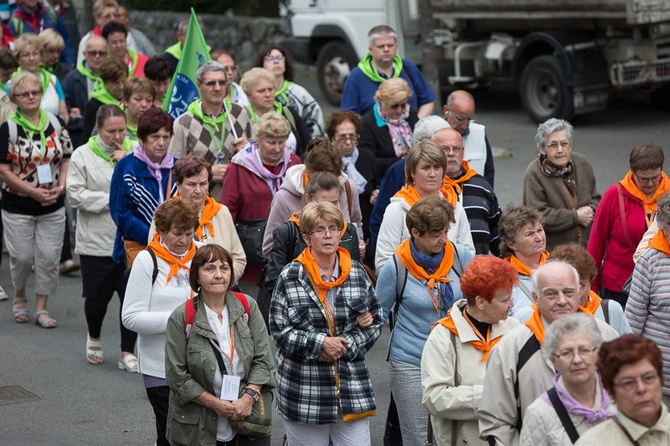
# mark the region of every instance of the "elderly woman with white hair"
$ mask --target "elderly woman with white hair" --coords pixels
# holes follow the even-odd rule
[[[603,342],[602,336],[594,319],[582,313],[576,313],[561,318],[550,325],[545,334],[545,341],[541,348],[544,358],[551,363],[557,372],[554,381],[554,386],[537,398],[526,410],[520,437],[520,445],[525,446],[568,446],[574,444],[581,434],[600,422],[616,416],[616,409],[612,399],[605,389],[596,366],[597,352]]]
[[[538,210],[542,215],[542,223],[546,233],[547,249],[566,243],[575,242],[587,246],[595,211],[602,196],[597,190],[593,167],[586,157],[579,153],[572,152],[573,136],[573,127],[568,121],[552,118],[538,126],[535,139],[539,152],[538,158],[528,165],[524,179],[523,204]]]

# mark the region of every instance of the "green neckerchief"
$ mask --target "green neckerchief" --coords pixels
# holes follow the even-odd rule
[[[172,55],[175,59],[180,60],[182,55],[183,48],[180,42],[177,42],[165,50],[165,53]]]
[[[133,50],[129,48],[128,47],[127,52],[132,62],[131,66],[129,69],[129,75],[133,75],[136,69],[137,69],[138,59],[138,53]]]
[[[128,138],[133,141],[139,141],[137,134],[137,127],[133,127],[129,124],[128,123],[126,124],[127,134]]]
[[[42,83],[43,93],[47,91],[52,74],[48,71],[43,68],[40,68],[38,72],[39,72],[39,76]],[[20,67],[19,66],[12,76],[13,78],[22,72],[22,68]]]
[[[282,104],[278,101],[274,101],[274,106],[276,113],[280,115],[281,116],[283,116],[283,108]],[[252,119],[254,123],[258,121],[260,116],[256,114],[253,110],[251,105],[248,105],[247,108],[250,112],[252,116]]]
[[[20,114],[18,107],[13,114],[9,118],[18,125],[22,127],[31,140],[31,147],[33,144],[34,136],[35,132],[39,132],[40,136],[40,147],[39,151],[40,155],[40,163],[42,163],[47,149],[45,130],[48,119],[46,112],[40,108],[39,111],[40,118],[37,125],[35,125],[26,118]]]
[[[206,115],[202,109],[202,100],[200,99],[192,102],[186,110],[191,112],[196,117],[201,120],[208,131],[213,142],[217,153],[216,160],[216,164],[220,163],[223,147],[223,142],[225,138],[225,122],[228,117],[227,111],[232,107],[232,105],[229,99],[225,98],[221,114],[213,119],[210,116]],[[222,137],[217,139],[216,134],[220,132]]]
[[[378,83],[384,82],[388,78],[385,78],[380,75],[372,62],[372,56],[368,53],[366,57],[360,61],[359,60],[358,66],[365,75],[371,80]],[[395,78],[399,77],[401,72],[403,68],[403,62],[400,56],[396,55],[394,58],[393,74],[391,78]]]
[[[287,104],[290,102],[286,93],[287,91],[294,83],[290,81],[284,80],[281,89],[276,92],[274,97],[284,101],[282,102]]]
[[[105,87],[103,81],[100,79],[96,79],[93,90],[91,93],[90,97],[99,101],[104,104],[111,104],[116,105],[120,107],[121,101],[113,97],[108,91]]]
[[[94,153],[105,160],[110,163],[111,166],[114,166],[116,162],[111,156],[100,148],[97,139],[100,135],[94,135],[96,136],[91,136],[86,144]],[[122,148],[128,153],[132,148],[132,141],[125,137],[122,144]]]
[[[40,66],[43,70],[44,69],[50,73],[53,74],[53,72],[54,66],[47,66],[43,63],[41,61]]]
[[[77,71],[87,78],[95,82],[99,79],[99,77],[94,75],[90,70],[86,68],[85,64],[85,60],[82,60],[77,66]]]

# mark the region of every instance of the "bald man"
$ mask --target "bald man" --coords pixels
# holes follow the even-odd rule
[[[492,254],[500,257],[500,250],[498,232],[498,222],[502,213],[496,196],[491,186],[484,177],[475,171],[464,158],[463,139],[458,131],[451,128],[442,128],[434,133],[431,138],[443,149],[447,158],[447,169],[445,173],[448,178],[452,182],[452,186],[459,196],[459,201],[465,210],[470,226],[471,233],[475,248],[476,254]]]
[[[459,132],[463,138],[463,142],[465,147],[465,153],[464,157],[475,171],[483,176],[493,188],[495,172],[492,150],[483,125],[474,122],[475,118],[475,102],[473,97],[469,92],[462,90],[456,90],[449,95],[446,103],[443,108],[444,116],[450,127]]]

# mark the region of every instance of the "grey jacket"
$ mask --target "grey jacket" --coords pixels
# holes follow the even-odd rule
[[[217,415],[212,410],[191,401],[205,391],[214,394],[213,382],[217,366],[216,358],[210,345],[210,339],[216,340],[216,335],[210,327],[204,307],[200,301],[188,343],[184,332],[185,305],[179,305],[168,319],[166,343],[166,377],[170,390],[170,399],[167,424],[167,438],[172,446],[197,444],[214,446],[216,442],[217,424]],[[247,295],[250,311],[249,323],[245,322],[243,305],[231,292],[227,292],[226,299],[230,323],[235,329],[235,348],[244,366],[245,374],[242,382],[261,385],[271,389],[275,387],[275,370],[265,324],[255,301]]]

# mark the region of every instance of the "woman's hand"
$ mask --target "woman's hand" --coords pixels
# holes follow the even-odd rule
[[[50,206],[55,204],[60,195],[64,192],[64,187],[57,186],[51,189],[46,189],[39,187],[33,189],[31,194],[31,198],[32,198],[43,206]]]
[[[119,142],[115,144],[116,149],[112,152],[111,156],[114,161],[117,162],[124,158],[128,153]]]
[[[322,345],[321,352],[318,358],[320,361],[324,361],[331,362],[337,360],[347,352],[346,344],[348,344],[348,340],[344,338],[340,337],[326,337]]]
[[[242,137],[235,139],[232,143],[233,149],[235,153],[239,152],[241,150],[246,146],[248,142],[247,138],[243,137]]]
[[[592,222],[594,217],[594,213],[593,209],[589,206],[584,206],[577,209],[578,222],[581,226],[585,227],[589,226]]]
[[[235,412],[235,408],[232,402],[223,400],[218,400],[218,402],[213,409],[217,414],[219,416],[227,418],[231,418]]]
[[[228,166],[228,164],[214,164],[211,166],[212,176],[212,180],[215,182],[221,183],[223,181],[223,177]]]
[[[79,108],[75,107],[72,107],[70,110],[70,119],[73,119],[82,118],[81,112]]]
[[[363,328],[365,328],[369,327],[372,323],[374,319],[372,314],[370,311],[366,311],[366,312],[358,316],[357,321],[358,325]]]
[[[366,249],[366,245],[364,241],[363,240],[359,240],[359,254],[361,259],[363,259],[365,256]]]
[[[379,194],[379,189],[376,189],[372,191],[370,198],[370,202],[373,206],[374,205],[376,201]]]
[[[242,397],[232,403],[234,410],[233,415],[229,417],[232,421],[240,421],[251,415],[252,407],[255,401],[254,398],[247,394],[244,394]]]

